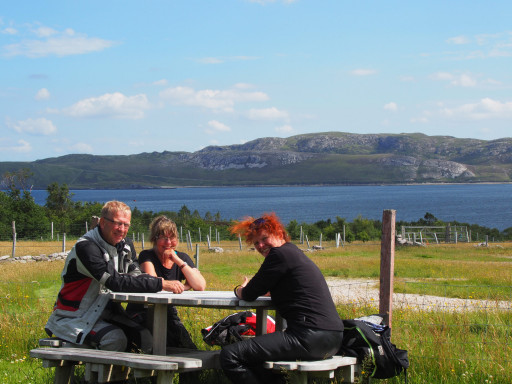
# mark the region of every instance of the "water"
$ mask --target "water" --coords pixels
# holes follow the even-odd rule
[[[320,220],[334,219],[338,216],[351,221],[359,215],[369,219],[382,219],[382,212],[386,209],[396,209],[396,220],[415,221],[423,217],[427,211],[447,223],[454,220],[501,230],[512,226],[512,184],[451,184],[447,185],[372,186],[321,186],[299,187],[219,187],[129,190],[72,190],[74,201],[103,202],[111,200],[120,200],[142,211],[179,211],[184,204],[192,211],[197,210],[203,218],[207,211],[213,215],[219,212],[222,219],[239,219],[247,215],[256,217],[265,212],[273,211],[286,223],[294,219],[300,222],[313,223]],[[45,205],[46,191],[33,191],[32,195],[38,204]]]

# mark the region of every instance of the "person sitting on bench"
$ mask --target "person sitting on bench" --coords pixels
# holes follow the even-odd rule
[[[267,384],[284,382],[284,377],[264,368],[263,363],[269,361],[321,360],[331,357],[340,349],[343,333],[343,324],[337,312],[326,282],[319,268],[297,247],[291,243],[285,228],[275,214],[271,213],[256,219],[249,217],[235,224],[231,229],[232,233],[239,234],[263,256],[264,260],[258,271],[250,281],[245,277],[243,283],[235,287],[234,292],[237,297],[247,301],[255,300],[259,296],[269,293],[276,309],[287,322],[287,330],[262,335],[225,346],[220,353],[220,362],[224,372],[233,383],[263,383]]]

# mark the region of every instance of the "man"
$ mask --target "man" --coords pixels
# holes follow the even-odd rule
[[[152,337],[148,330],[129,319],[121,305],[110,301],[108,297],[108,291],[129,292],[157,292],[162,290],[173,291],[171,282],[142,273],[137,264],[135,250],[131,241],[125,238],[130,227],[131,211],[127,205],[118,201],[110,201],[103,206],[98,226],[88,232],[79,239],[68,255],[61,277],[62,283],[53,311],[45,327],[47,332],[69,342],[82,345],[83,344],[103,350],[124,351],[128,348],[135,347],[147,352],[151,351]]]

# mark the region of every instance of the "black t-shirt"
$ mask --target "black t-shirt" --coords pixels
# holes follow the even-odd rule
[[[320,270],[301,250],[291,243],[286,243],[282,246],[272,248],[256,274],[249,282],[242,292],[243,299],[250,301],[270,291],[273,303],[283,318],[287,320],[288,327],[291,329],[295,326],[326,330],[343,331],[343,324],[338,314],[325,279]]]
[[[182,281],[186,279],[185,276],[179,267],[175,264],[169,269],[163,266],[155,252],[154,249],[144,250],[145,251],[140,252],[138,259],[139,265],[145,262],[150,262],[154,265],[155,271],[158,277],[162,277],[165,280],[177,280]],[[191,258],[187,254],[182,252],[176,251],[177,254],[180,259],[187,263],[190,267],[195,268],[195,266]]]

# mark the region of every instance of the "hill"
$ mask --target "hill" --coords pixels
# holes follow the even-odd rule
[[[70,155],[28,162],[0,162],[0,175],[26,167],[33,172],[33,188],[44,189],[52,182],[65,183],[72,189],[97,188],[147,188],[191,186],[356,184],[512,182],[512,137],[489,141],[472,139],[461,139],[448,136],[428,136],[420,133],[408,134],[358,134],[339,132],[322,133],[298,135],[286,138],[261,138],[240,145],[210,146],[196,152],[157,152],[118,156]]]

